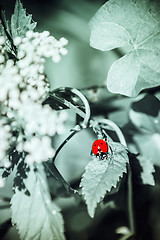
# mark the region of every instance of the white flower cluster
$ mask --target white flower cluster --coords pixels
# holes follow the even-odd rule
[[[60,55],[68,54],[65,48],[67,41],[64,37],[58,40],[51,36],[49,32],[45,31],[40,33],[29,31],[24,38],[16,37],[14,43],[17,49],[17,53],[16,60],[7,60],[7,56],[5,46],[5,39],[0,36],[0,111],[8,118],[10,126],[8,129],[8,134],[1,145],[1,140],[4,136],[3,131],[6,131],[7,125],[2,132],[0,142],[0,165],[2,164],[2,160],[5,156],[7,150],[12,142],[12,132],[17,130],[17,150],[21,152],[26,151],[27,155],[25,160],[29,163],[45,161],[53,156],[54,152],[51,143],[51,137],[56,133],[64,133],[64,127],[63,123],[66,119],[66,115],[62,113],[59,114],[46,105],[42,105],[45,96],[49,91],[49,85],[44,70],[45,58],[51,57],[54,62],[58,62],[60,59]],[[1,123],[0,128],[1,130],[3,127]],[[0,114],[0,118],[4,118]]]
[[[8,161],[6,157],[6,152],[8,149],[8,145],[10,141],[11,137],[10,129],[9,125],[6,125],[3,120],[4,119],[0,120],[0,159],[2,164],[5,165],[6,161],[7,163]]]
[[[62,133],[64,129],[62,123],[65,119],[66,121],[65,114],[59,114],[59,116],[57,119],[57,114],[56,112],[51,110],[51,108],[47,105],[43,106],[39,104],[28,101],[28,105],[24,104],[20,110],[19,108],[18,117],[18,118],[23,120],[24,121],[22,124],[25,134],[25,136],[29,138],[35,133],[36,133],[40,136],[46,135],[51,136],[55,135],[56,132],[60,132],[57,130],[60,128],[63,128]]]
[[[43,138],[36,137],[38,136],[33,136],[30,141],[26,141],[23,146],[23,150],[27,152],[28,152],[28,154],[25,159],[25,161],[29,164],[33,163],[34,162],[39,162],[45,161],[49,158],[52,158],[54,154],[54,149],[48,146],[51,146],[51,139],[49,137],[45,136],[41,137]]]
[[[0,67],[2,67],[2,65],[5,61],[5,38],[2,36],[0,36],[0,65],[1,63]]]

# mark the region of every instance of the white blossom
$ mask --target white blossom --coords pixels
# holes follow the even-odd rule
[[[24,101],[24,103],[17,113],[17,124],[19,121],[19,125],[21,124],[24,129],[26,138],[27,136],[29,137],[34,134],[34,133],[39,135],[40,136],[46,135],[53,136],[58,130],[59,129],[64,132],[64,127],[63,123],[66,119],[67,118],[62,116],[65,114],[56,115],[58,114],[54,111],[47,105],[41,106],[43,105],[30,101],[28,101],[26,105]]]
[[[25,159],[28,164],[30,164],[34,162],[40,163],[41,162],[48,160],[48,158],[52,158],[54,154],[54,151],[51,145],[51,139],[49,137],[45,136],[41,138],[35,136],[33,137],[32,137],[30,141],[25,142],[23,146],[24,151],[26,151],[28,153]]]
[[[0,46],[3,46],[5,43],[5,38],[2,36],[0,36]]]
[[[5,101],[9,96],[11,102],[12,100],[12,96],[10,96],[10,91],[17,91],[18,87],[18,84],[22,81],[22,77],[18,74],[18,69],[16,65],[15,66],[13,60],[8,60],[5,66],[1,69],[0,78],[0,101]]]
[[[11,134],[10,131],[10,127],[9,125],[5,125],[3,121],[1,119],[0,122],[0,166],[3,166],[5,162],[6,158],[6,152],[8,149],[10,145]]]
[[[3,188],[5,185],[5,179],[1,177],[0,178],[0,188]]]
[[[26,162],[29,164],[35,162],[40,162],[45,161],[49,158],[53,157],[54,153],[51,143],[51,137],[55,135],[55,133],[62,134],[64,131],[64,125],[63,123],[66,119],[66,113],[61,113],[59,114],[47,105],[42,105],[45,96],[49,91],[49,84],[45,74],[44,64],[47,57],[51,57],[54,62],[60,61],[62,55],[66,55],[67,51],[65,47],[68,42],[64,37],[58,40],[51,36],[49,32],[45,31],[41,33],[31,31],[27,31],[25,38],[17,37],[13,40],[17,50],[16,59],[15,61],[6,58],[7,56],[7,51],[5,45],[5,38],[0,36],[0,109],[4,116],[8,120],[9,125],[7,125],[7,120],[6,120],[5,124],[0,121],[0,164],[7,168],[10,167],[11,164],[6,154],[13,142],[16,146],[16,149],[20,152],[26,152]],[[16,137],[12,135],[13,130],[17,132]]]

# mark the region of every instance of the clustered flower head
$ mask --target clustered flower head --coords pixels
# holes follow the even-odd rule
[[[8,150],[8,143],[10,142],[11,136],[10,130],[10,126],[5,124],[6,123],[2,120],[4,119],[0,119],[0,159],[3,159],[1,160],[5,159],[6,155],[6,151]]]
[[[42,105],[44,98],[49,91],[49,84],[44,71],[45,58],[51,57],[53,62],[60,62],[61,56],[67,54],[66,45],[68,41],[64,38],[57,40],[47,31],[40,33],[31,31],[27,31],[25,38],[17,37],[13,40],[16,47],[17,53],[14,60],[8,58],[5,41],[5,37],[0,37],[0,112],[1,110],[0,117],[0,166],[5,166],[5,163],[8,163],[7,152],[11,145],[15,145],[17,151],[26,153],[25,161],[28,163],[39,162],[45,161],[53,156],[54,152],[52,145],[51,137],[57,133],[59,134],[64,132],[64,125],[63,123],[66,119],[66,113],[61,113],[59,114],[51,109],[48,105]],[[5,118],[5,122],[3,122],[3,118]]]

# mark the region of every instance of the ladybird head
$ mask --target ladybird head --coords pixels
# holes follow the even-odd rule
[[[103,140],[102,139],[98,139],[94,141],[92,145],[92,150],[93,154],[97,155],[98,153],[102,152],[103,153],[107,153],[108,149],[107,143]]]

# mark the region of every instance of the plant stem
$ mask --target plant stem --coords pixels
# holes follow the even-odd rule
[[[131,233],[135,233],[135,229],[134,218],[133,203],[133,196],[132,181],[132,171],[130,166],[129,165],[128,172],[128,210],[129,218],[129,222]]]
[[[133,204],[133,198],[132,181],[132,171],[130,166],[129,165],[128,172],[128,183],[127,181],[128,187],[128,198],[127,196],[128,202],[128,211],[129,221],[129,225],[131,233],[134,233],[135,231],[134,217]],[[104,120],[97,121],[100,123],[103,123],[110,126],[116,133],[119,139],[120,143],[124,145],[127,149],[127,144],[123,134],[119,127],[113,122],[112,121],[108,119],[104,119]]]
[[[77,191],[72,188],[69,183],[65,181],[65,180],[60,173],[55,165],[53,163],[52,167],[49,167],[47,163],[43,163],[44,166],[47,167],[48,170],[52,176],[53,176],[60,181],[68,193],[75,194]]]
[[[81,128],[78,124],[74,129],[71,130],[73,131],[62,143],[58,148],[52,160],[51,169],[45,162],[44,164],[48,169],[51,174],[55,177],[58,178],[68,192],[73,194],[79,197],[79,195],[77,191],[71,188],[70,184],[67,182],[65,180],[60,173],[56,167],[54,163],[57,156],[60,151],[69,140],[78,132],[84,128],[86,128],[88,125],[90,117],[90,108],[87,100],[84,96],[79,90],[70,88],[59,88],[50,93],[50,97],[54,99],[55,99],[69,108],[74,110],[77,114],[84,118],[83,122],[81,126]],[[78,108],[74,105],[65,99],[60,96],[59,97],[57,92],[61,93],[65,91],[69,91],[73,93],[79,97],[82,101],[84,103],[85,109],[85,113]]]
[[[89,122],[90,116],[90,110],[89,105],[87,100],[81,92],[76,89],[66,88],[61,88],[63,89],[58,89],[60,93],[61,92],[68,90],[77,95],[83,101],[85,108],[85,113],[68,101],[60,96],[57,96],[56,91],[51,93],[51,96],[71,109],[79,115],[84,118],[83,122],[82,127],[87,127],[88,123],[94,128],[96,121],[92,120],[92,118]],[[128,177],[128,208],[129,224],[131,232],[134,233],[135,229],[134,222],[133,205],[132,186],[132,174],[131,169],[129,166]],[[110,126],[116,133],[119,139],[120,143],[124,145],[127,149],[127,144],[123,134],[119,127],[113,122],[108,119],[104,119],[106,120],[99,120],[96,122],[101,123]],[[52,163],[54,164],[55,159],[60,151],[63,147],[77,132],[77,130],[74,130],[64,141],[59,147],[56,152],[54,158],[53,156]],[[56,168],[57,173],[61,179],[65,187],[70,189],[70,185],[65,181],[59,172]]]
[[[69,140],[78,132],[75,130],[62,142],[62,143],[58,148],[55,153],[54,158],[53,156],[52,163],[54,164],[55,159],[60,151]]]

